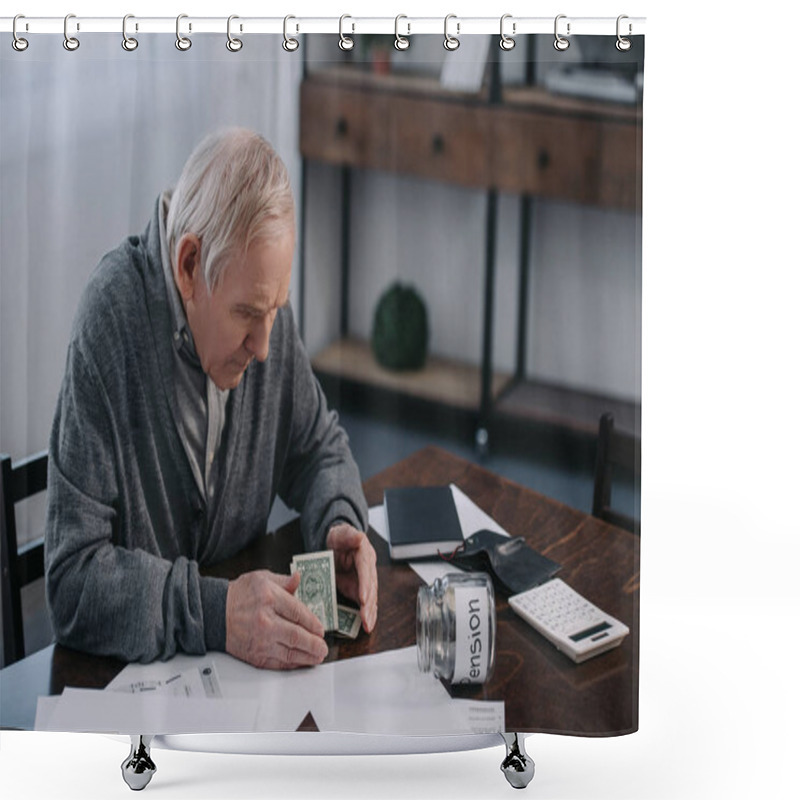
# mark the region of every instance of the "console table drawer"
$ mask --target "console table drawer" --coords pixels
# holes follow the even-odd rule
[[[634,209],[640,204],[637,189],[641,180],[641,144],[636,124],[588,116],[542,112],[525,108],[427,97],[423,94],[384,92],[333,83],[305,81],[301,93],[301,152],[304,157],[333,164],[407,174],[477,188],[546,197],[592,205]]]
[[[300,148],[304,157],[334,164],[377,168],[390,152],[390,128],[386,123],[386,115],[392,113],[393,98],[387,94],[377,93],[366,94],[362,91],[306,82],[301,87]]]
[[[496,185],[504,191],[559,198],[584,203],[596,202],[599,186],[599,136],[596,122],[565,118],[527,112],[511,112],[500,109],[495,113],[493,175]]]
[[[494,185],[504,191],[561,199],[586,204],[634,209],[638,201],[636,188],[641,174],[641,163],[636,157],[637,126],[623,123],[498,109],[494,115],[494,158],[492,172]]]
[[[485,188],[492,184],[491,163],[492,141],[491,118],[485,107],[419,98],[398,97],[394,100],[390,124],[393,131],[393,169],[400,172],[418,175],[428,179],[454,183],[473,188]]]
[[[356,89],[305,82],[301,94],[301,152],[305,157],[330,163],[409,174],[476,187],[485,187],[491,179],[485,110],[479,107],[385,93],[360,91]]]

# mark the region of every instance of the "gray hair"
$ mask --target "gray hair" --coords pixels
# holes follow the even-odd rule
[[[178,242],[186,233],[194,233],[201,241],[201,264],[208,287],[213,291],[222,278],[226,264],[234,253],[246,250],[255,238],[275,238],[294,225],[294,204],[289,177],[285,165],[269,143],[255,132],[238,127],[207,136],[195,149],[186,162],[171,198],[166,227],[167,242],[172,264],[176,263]]]

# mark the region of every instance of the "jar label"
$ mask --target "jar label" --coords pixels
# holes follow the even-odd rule
[[[455,624],[456,633],[454,673],[452,683],[482,683],[486,680],[489,663],[490,650],[489,633],[489,597],[485,587],[475,586],[454,586]]]

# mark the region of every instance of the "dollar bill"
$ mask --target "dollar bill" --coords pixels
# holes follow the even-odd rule
[[[295,556],[291,564],[291,573],[300,572],[301,579],[296,594],[297,598],[319,619],[326,631],[335,631],[338,626],[338,608],[336,589],[334,560],[332,551],[327,550],[319,552],[309,553]]]
[[[337,628],[335,632],[337,634],[351,639],[355,639],[360,631],[361,623],[360,610],[338,604],[338,621]]]

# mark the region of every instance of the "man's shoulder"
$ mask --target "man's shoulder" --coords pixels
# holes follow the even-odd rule
[[[146,246],[141,236],[131,236],[103,257],[89,278],[78,306],[73,327],[73,339],[88,339],[94,345],[108,343],[110,336],[118,339],[140,331],[146,314],[147,274],[148,268]]]

